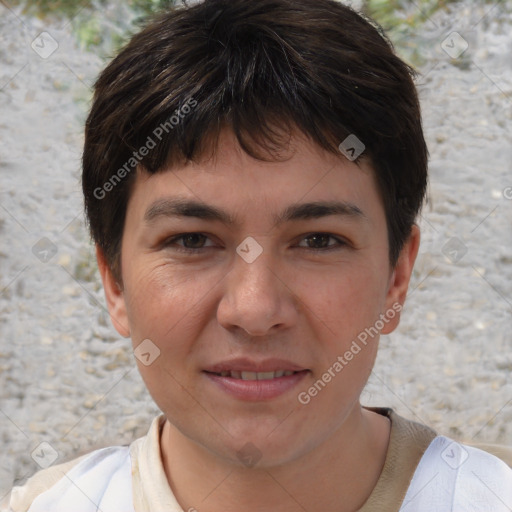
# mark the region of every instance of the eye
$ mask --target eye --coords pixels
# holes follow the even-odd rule
[[[208,238],[207,236],[201,233],[183,233],[167,240],[163,243],[163,247],[173,247],[175,250],[183,252],[197,252],[208,247],[204,245]],[[179,242],[183,242],[180,244]]]
[[[319,251],[326,251],[338,249],[344,246],[349,245],[345,241],[328,233],[313,233],[304,237],[301,241],[306,241],[307,246],[305,247],[299,243],[299,246],[308,250]],[[335,244],[330,244],[328,240],[334,240]]]

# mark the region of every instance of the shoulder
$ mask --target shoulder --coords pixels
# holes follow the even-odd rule
[[[512,470],[505,462],[485,451],[452,440],[444,436],[437,436],[432,441],[419,462],[404,500],[400,511],[428,511],[435,510],[441,512],[457,511],[474,512],[501,512],[510,511],[512,507]]]
[[[8,508],[9,512],[56,512],[65,511],[84,512],[100,510],[106,512],[112,510],[119,512],[133,512],[131,492],[131,475],[130,446],[118,446],[100,449],[66,463],[55,466],[38,472],[23,485],[12,489]]]

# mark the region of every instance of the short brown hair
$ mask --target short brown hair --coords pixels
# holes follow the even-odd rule
[[[419,103],[413,79],[415,72],[395,54],[391,44],[378,26],[350,8],[334,0],[206,0],[192,7],[171,9],[153,20],[126,45],[101,74],[96,84],[93,104],[86,123],[82,181],[86,213],[92,236],[103,252],[116,277],[120,279],[120,250],[129,194],[139,165],[150,173],[162,171],[177,162],[196,161],[202,157],[209,141],[214,140],[225,127],[232,130],[244,151],[256,158],[263,158],[258,148],[278,148],[283,141],[276,127],[297,128],[321,147],[341,155],[338,145],[350,135],[355,135],[365,146],[364,156],[371,160],[387,217],[390,262],[393,266],[422,205],[426,190],[428,153],[423,134]]]

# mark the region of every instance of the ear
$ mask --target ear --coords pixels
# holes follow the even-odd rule
[[[106,260],[103,252],[97,244],[96,247],[96,254],[98,265],[102,280],[109,312],[112,323],[119,334],[124,337],[130,337],[130,332],[128,318],[125,301],[124,294],[121,287],[113,275],[112,271]]]
[[[404,305],[415,260],[418,252],[420,241],[420,229],[415,223],[412,227],[410,235],[402,249],[395,267],[391,275],[385,304],[386,308],[385,314],[388,320],[381,332],[383,334],[388,334],[394,331],[400,322],[400,313]]]

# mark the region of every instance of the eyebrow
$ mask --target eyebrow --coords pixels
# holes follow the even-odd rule
[[[195,200],[175,197],[156,200],[146,211],[144,217],[144,221],[149,224],[161,217],[186,217],[212,221],[218,221],[229,226],[237,225],[237,219],[227,212],[217,207]],[[365,220],[367,218],[359,207],[351,203],[343,201],[317,201],[313,202],[293,204],[285,208],[283,212],[272,218],[276,226],[292,221],[316,219],[334,215]]]

